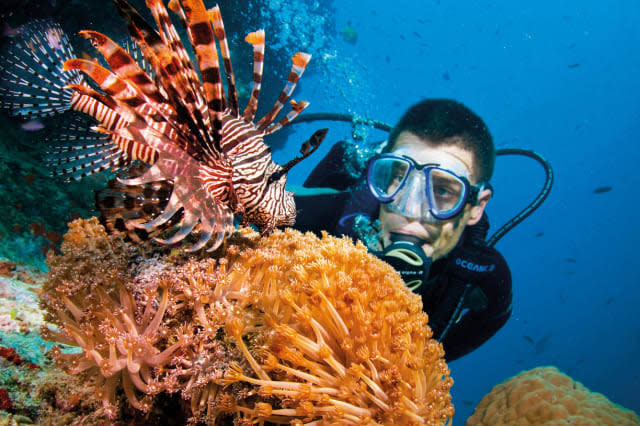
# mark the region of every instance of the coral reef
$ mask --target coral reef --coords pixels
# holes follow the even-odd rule
[[[180,250],[158,253],[149,247],[129,245],[118,235],[108,235],[95,219],[73,221],[61,245],[62,255],[48,254],[49,277],[41,293],[41,304],[54,327],[43,327],[43,337],[64,344],[51,350],[58,366],[95,389],[94,398],[102,407],[99,413],[117,422],[130,415],[149,422],[171,403],[171,413],[195,423],[220,424],[233,419],[237,424],[272,423],[303,424],[446,424],[454,413],[449,392],[452,383],[441,345],[432,339],[419,297],[411,293],[391,267],[367,253],[363,245],[325,235],[321,238],[287,229],[262,238],[250,229],[241,229],[219,253],[219,258],[186,257]]]
[[[42,352],[39,347],[43,342],[39,339],[38,330],[43,322],[41,313],[37,308],[37,295],[33,292],[34,286],[40,279],[40,275],[33,268],[7,261],[0,261],[0,424],[33,423],[39,404],[32,397],[36,388],[35,381],[42,375],[39,364],[43,359]],[[4,422],[7,416],[11,417],[13,423]]]
[[[523,372],[494,387],[489,394],[485,395],[476,408],[473,415],[467,420],[467,426],[478,425],[564,425],[569,424],[603,426],[640,425],[640,420],[635,413],[613,403],[601,394],[593,392],[553,367],[541,367]]]
[[[38,308],[38,298],[34,290],[38,289],[46,276],[43,272],[35,268],[0,259],[0,301],[0,339],[5,343],[9,340],[15,339],[17,335],[25,336],[38,331],[43,322],[42,314]]]

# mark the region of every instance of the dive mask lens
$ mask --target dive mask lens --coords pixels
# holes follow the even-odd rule
[[[428,277],[432,259],[427,257],[421,247],[426,241],[414,236],[410,235],[391,233],[391,237],[392,243],[382,252],[378,254],[380,258],[391,265],[401,276],[406,285],[411,291],[415,291],[425,283]]]
[[[448,219],[458,214],[463,208],[467,198],[467,185],[464,180],[447,170],[437,167],[431,167],[426,170],[428,177],[426,189],[427,195],[433,216],[439,219]]]
[[[404,184],[412,166],[411,162],[406,159],[394,156],[386,155],[382,155],[372,160],[369,166],[367,177],[369,187],[373,195],[381,202],[387,202],[392,200]]]

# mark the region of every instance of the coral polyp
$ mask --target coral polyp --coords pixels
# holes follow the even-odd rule
[[[247,229],[231,240],[222,257],[181,260],[164,256],[151,257],[115,236],[108,236],[96,222],[74,222],[65,238],[62,256],[50,257],[50,278],[41,297],[58,329],[46,331],[49,338],[81,349],[82,353],[70,354],[58,348],[52,354],[69,373],[98,377],[96,391],[103,403],[104,413],[114,420],[123,401],[141,411],[149,411],[161,393],[183,400],[191,422],[221,423],[232,417],[239,423],[320,424],[445,424],[454,413],[449,392],[452,383],[440,344],[433,340],[419,297],[410,292],[394,269],[367,253],[363,245],[325,235],[321,238],[291,230],[279,231],[262,238]],[[102,260],[120,258],[121,262],[94,262],[84,276],[91,284],[74,283],[75,293],[69,296],[67,277],[84,262],[89,243],[95,251],[90,255]],[[106,263],[120,270],[100,274]]]

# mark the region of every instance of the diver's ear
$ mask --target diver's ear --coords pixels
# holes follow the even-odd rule
[[[486,205],[491,197],[492,193],[491,189],[484,189],[478,194],[477,204],[471,207],[471,214],[467,223],[468,226],[474,225],[480,220],[483,214]]]

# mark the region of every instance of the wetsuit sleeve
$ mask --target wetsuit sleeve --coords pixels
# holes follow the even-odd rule
[[[319,235],[322,229],[335,234],[341,215],[347,202],[351,196],[351,189],[356,185],[360,171],[356,170],[353,156],[349,149],[349,144],[343,140],[333,145],[328,153],[311,172],[303,184],[304,188],[320,188],[319,193],[314,195],[313,191],[309,191],[304,195],[295,195],[297,214],[294,228],[304,232],[311,231]],[[321,191],[327,188],[343,192],[329,193]]]
[[[447,272],[455,279],[474,284],[467,296],[462,309],[442,340],[445,351],[445,357],[447,361],[452,361],[478,348],[496,333],[506,322],[511,314],[512,290],[511,273],[505,260],[501,254],[492,247],[465,247],[453,252],[448,259]],[[482,271],[485,266],[490,270]]]
[[[299,196],[294,196],[297,212],[294,228],[303,232],[310,231],[320,235],[321,231],[325,230],[333,234],[340,218],[340,213],[344,208],[346,202],[350,195],[348,191],[341,193]]]
[[[354,186],[358,181],[362,173],[358,166],[354,153],[350,152],[348,143],[344,141],[340,141],[333,145],[329,152],[318,164],[311,172],[302,186],[310,188],[319,187],[331,188],[338,190],[345,190]]]

